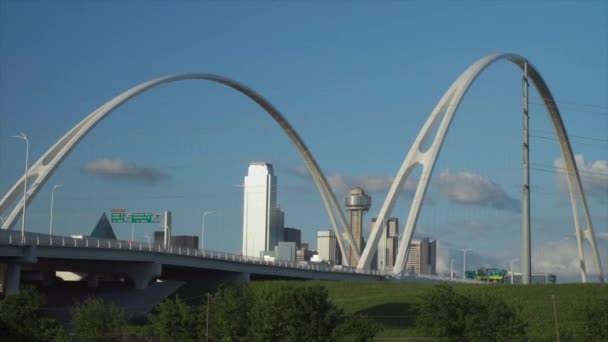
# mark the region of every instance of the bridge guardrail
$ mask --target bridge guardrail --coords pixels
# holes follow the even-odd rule
[[[209,250],[194,249],[178,246],[165,249],[161,243],[149,243],[133,241],[103,239],[84,236],[82,238],[62,236],[53,236],[27,232],[22,240],[21,232],[15,231],[0,231],[0,245],[26,246],[31,245],[64,248],[96,248],[138,251],[152,253],[159,253],[220,260],[269,266],[325,272],[340,273],[352,273],[383,277],[393,276],[388,272],[377,270],[359,270],[353,267],[342,266],[338,268],[328,264],[305,262],[307,263],[275,260],[245,256],[238,254]],[[471,283],[477,283],[477,281],[465,279],[453,279],[436,275],[414,274],[401,277],[403,279],[462,282]]]
[[[350,273],[365,274],[373,276],[386,276],[385,272],[374,270],[363,271],[350,267],[343,267],[340,269],[335,269],[332,265],[317,263],[304,263],[278,260],[271,260],[260,258],[245,256],[238,254],[209,250],[194,249],[178,246],[171,246],[166,249],[161,243],[149,243],[133,241],[103,239],[84,236],[82,238],[62,236],[50,236],[46,234],[26,233],[22,239],[21,232],[13,231],[0,231],[0,244],[18,246],[24,246],[31,245],[64,248],[95,248],[125,250],[131,250],[152,253],[159,253],[204,258],[269,266],[325,272],[342,273]]]

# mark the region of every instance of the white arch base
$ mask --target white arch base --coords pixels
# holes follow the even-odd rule
[[[11,229],[22,214],[23,205],[28,205],[48,179],[71,151],[97,124],[125,102],[146,91],[159,85],[184,80],[204,80],[225,85],[247,96],[263,108],[277,123],[288,136],[297,148],[310,172],[323,200],[339,244],[343,259],[348,263],[345,242],[354,247],[357,258],[361,254],[357,248],[343,213],[325,177],[313,156],[295,130],[280,112],[276,108],[260,95],[251,89],[235,81],[216,75],[200,73],[191,73],[167,76],[146,82],[132,88],[109,101],[90,114],[74,127],[43,155],[29,170],[27,176],[29,186],[25,195],[26,201],[22,199],[15,205],[16,200],[23,188],[24,177],[22,177],[0,201],[0,216],[13,205],[15,206],[6,219],[3,225],[2,229]]]
[[[422,173],[413,199],[405,226],[405,234],[400,244],[393,275],[398,277],[403,274],[409,253],[409,248],[419,215],[420,209],[434,166],[453,116],[466,92],[477,77],[486,67],[498,60],[507,59],[523,69],[527,63],[529,77],[534,83],[545,105],[553,125],[559,144],[561,153],[567,169],[567,176],[574,219],[578,250],[579,265],[581,273],[582,283],[587,281],[583,244],[583,238],[589,242],[593,250],[595,262],[600,281],[604,281],[603,271],[590,215],[577,167],[560,113],[549,89],[537,70],[522,57],[514,54],[501,53],[488,56],[479,60],[473,64],[451,85],[428,118],[407,155],[391,187],[374,225],[366,247],[362,254],[357,267],[361,269],[368,269],[377,247],[380,236],[381,229],[389,216],[399,194],[399,190],[401,186],[417,166],[422,166]],[[430,147],[425,151],[421,150],[438,123],[439,127]],[[586,228],[582,230],[578,206],[579,200],[582,205]]]

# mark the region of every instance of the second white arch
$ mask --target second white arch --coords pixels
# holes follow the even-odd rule
[[[498,53],[480,59],[463,72],[445,93],[428,118],[408,153],[392,184],[374,225],[367,243],[357,266],[358,269],[369,269],[372,258],[377,248],[383,226],[390,214],[398,196],[402,185],[417,166],[423,168],[405,225],[403,238],[400,243],[393,272],[393,276],[400,276],[404,273],[410,245],[419,215],[421,207],[436,160],[453,117],[465,94],[479,74],[491,64],[502,59],[511,61],[523,70],[527,64],[528,76],[533,82],[543,101],[551,120],[559,144],[562,157],[565,163],[578,247],[578,262],[583,283],[587,281],[583,244],[583,239],[588,240],[594,253],[595,264],[601,283],[605,279],[591,219],[580,177],[568,137],[558,108],[547,85],[535,68],[521,56],[508,53]],[[438,124],[440,124],[430,146],[426,151],[421,150]],[[586,229],[582,229],[578,201],[583,209],[583,213]]]

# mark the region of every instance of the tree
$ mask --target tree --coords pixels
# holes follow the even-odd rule
[[[360,342],[371,341],[376,334],[381,330],[380,326],[367,316],[356,314],[354,315],[346,316],[344,320],[334,329],[333,339],[337,341]]]
[[[190,306],[186,303],[176,296],[175,300],[168,299],[159,304],[153,313],[148,316],[151,334],[161,341],[197,341],[201,340],[203,336],[204,322],[202,316],[201,307]]]
[[[244,283],[220,288],[210,299],[209,308],[205,303],[197,307],[188,305],[177,297],[173,300],[166,300],[157,307],[154,313],[148,316],[147,335],[161,341],[195,341],[204,339],[206,324],[209,325],[209,341],[368,341],[379,331],[379,326],[365,316],[349,316],[330,302],[327,290],[320,286],[296,286],[283,282],[269,282],[259,284]],[[207,322],[207,308],[209,313]]]
[[[525,341],[525,325],[519,317],[518,313],[511,308],[502,300],[494,297],[486,296],[478,298],[470,298],[457,293],[449,285],[438,285],[433,288],[430,293],[422,297],[417,309],[418,311],[417,326],[431,336],[448,341]]]
[[[468,341],[522,341],[526,340],[525,331],[525,325],[514,310],[513,310],[502,300],[496,297],[488,296],[484,296],[471,302],[471,310],[466,319],[466,323],[465,336]]]
[[[252,325],[252,339],[258,341],[326,341],[331,339],[333,331],[338,324],[345,318],[342,311],[329,302],[327,290],[320,286],[310,286],[304,287],[294,286],[281,282],[263,284],[256,293],[256,302],[253,308],[252,315],[259,324]]]
[[[251,313],[251,317],[256,317],[255,324],[251,324],[250,340],[259,341],[365,341],[371,339],[379,331],[379,327],[366,317],[347,315],[339,308],[330,302],[327,290],[321,286],[297,286],[284,282],[268,282],[256,287],[255,296],[256,300]]]
[[[75,306],[72,310],[72,324],[74,327],[76,341],[121,341],[123,332],[125,333],[127,325],[127,320],[125,312],[113,303],[105,303],[101,298],[90,297]]]
[[[573,339],[584,341],[608,341],[608,299],[601,299],[603,300],[590,301],[585,304],[584,309],[580,314],[580,316],[582,323],[579,329],[573,329],[573,331],[567,331],[565,335],[572,335]]]
[[[465,333],[466,323],[466,318],[471,310],[471,302],[468,298],[457,293],[449,285],[436,285],[428,294],[423,296],[417,307],[418,314],[416,324],[421,329],[432,336],[450,341],[459,341]]]
[[[246,283],[220,288],[211,298],[209,320],[210,340],[215,341],[365,341],[370,339],[378,332],[379,327],[366,317],[348,315],[331,303],[326,288],[319,286],[299,286],[284,282],[267,282],[254,285]]]
[[[254,293],[251,287],[248,283],[242,283],[237,285],[222,287],[211,297],[209,312],[209,323],[210,336],[214,337],[214,340],[241,341],[248,341],[252,322],[250,313],[255,301]]]
[[[62,326],[54,320],[43,316],[41,310],[46,301],[45,296],[32,287],[26,287],[21,290],[19,294],[10,295],[0,302],[0,340],[5,341],[67,341],[67,336],[64,331]]]

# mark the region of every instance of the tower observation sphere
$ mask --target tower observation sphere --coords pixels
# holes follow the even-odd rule
[[[345,204],[346,210],[351,211],[359,211],[366,212],[370,209],[371,205],[371,197],[366,194],[364,189],[360,187],[355,187],[349,191],[345,199]]]

